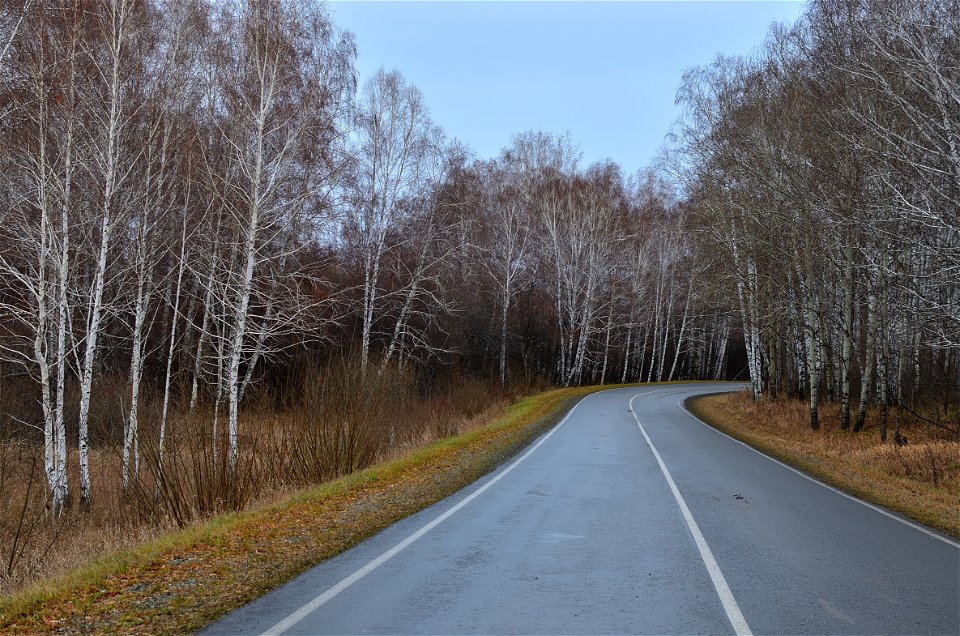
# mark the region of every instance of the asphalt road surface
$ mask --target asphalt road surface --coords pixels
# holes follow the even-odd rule
[[[619,389],[594,394],[581,401],[560,424],[491,475],[313,569],[210,626],[208,633],[373,634],[599,634],[658,633],[960,634],[960,545],[939,534],[835,491],[698,422],[681,407],[689,396],[738,388],[729,384],[693,384]]]

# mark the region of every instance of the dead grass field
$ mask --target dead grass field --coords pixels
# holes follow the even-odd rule
[[[473,430],[494,420],[515,398],[511,393],[492,389],[488,383],[466,378],[432,391],[416,391],[408,377],[386,373],[371,380],[363,377],[349,360],[287,389],[294,396],[269,394],[254,401],[240,415],[241,457],[236,481],[227,478],[225,437],[214,443],[211,433],[211,415],[207,409],[174,412],[169,421],[163,487],[158,486],[156,408],[144,408],[141,417],[141,469],[126,491],[121,486],[121,447],[107,439],[91,448],[90,455],[94,499],[89,509],[80,509],[75,495],[63,517],[49,515],[49,495],[43,468],[43,445],[35,436],[0,431],[0,598],[13,596],[37,582],[69,572],[102,555],[114,553],[226,513],[264,507],[298,491],[422,448],[439,439]],[[122,405],[101,405],[100,419],[122,428]],[[79,479],[77,450],[71,447],[68,461],[70,484],[76,489]],[[532,387],[519,387],[518,391],[537,391]]]
[[[880,441],[877,414],[869,411],[864,431],[856,433],[839,429],[839,405],[826,405],[821,408],[821,429],[816,431],[810,429],[808,407],[803,401],[780,399],[754,403],[747,391],[699,398],[690,403],[691,410],[699,417],[716,428],[851,494],[896,511],[960,539],[960,442],[948,432],[911,416],[904,416],[902,432],[909,441],[904,445]]]

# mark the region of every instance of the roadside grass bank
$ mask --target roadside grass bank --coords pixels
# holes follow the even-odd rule
[[[101,558],[69,574],[41,582],[0,602],[0,633],[82,632],[87,633],[168,633],[195,630],[391,524],[450,495],[493,469],[558,421],[580,398],[613,385],[555,390],[539,394],[507,407],[488,424],[453,437],[448,437],[394,459],[299,492],[275,504],[243,512],[225,515]]]
[[[434,378],[389,367],[381,373],[365,373],[357,357],[345,356],[320,362],[308,359],[298,364],[297,371],[258,384],[246,395],[238,420],[238,456],[235,468],[228,467],[229,427],[218,425],[217,406],[199,394],[194,409],[174,400],[167,414],[161,467],[162,394],[148,391],[141,395],[136,443],[127,455],[122,434],[129,420],[126,404],[130,389],[123,378],[106,374],[95,389],[100,396],[91,412],[90,468],[93,500],[82,506],[75,490],[61,515],[51,514],[42,434],[26,423],[43,421],[38,399],[22,380],[5,378],[0,383],[0,599],[17,595],[40,582],[67,574],[102,556],[142,545],[153,539],[230,512],[240,512],[273,504],[294,493],[403,455],[445,437],[460,434],[489,423],[511,403],[549,388],[539,379],[519,380],[505,387],[492,380],[453,372]],[[79,482],[79,455],[75,447],[67,450],[69,484]],[[71,391],[68,402],[79,400]]]
[[[754,402],[746,391],[698,397],[687,401],[688,409],[707,424],[827,483],[871,503],[893,510],[960,540],[960,442],[941,431],[914,419],[905,419],[902,430],[910,442],[904,445],[880,441],[877,427],[878,414],[869,412],[864,430],[856,433],[839,429],[839,405],[828,405],[821,408],[821,429],[816,431],[809,429],[807,405],[800,401],[783,399]]]

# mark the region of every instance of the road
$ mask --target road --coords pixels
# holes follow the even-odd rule
[[[830,489],[702,424],[683,409],[682,402],[690,396],[739,388],[729,384],[691,384],[615,389],[583,399],[562,422],[511,462],[451,497],[395,525],[213,624],[206,633],[595,634],[657,633],[960,634],[960,545],[942,536]]]

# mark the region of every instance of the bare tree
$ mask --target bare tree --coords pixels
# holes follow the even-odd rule
[[[386,72],[381,69],[364,85],[357,114],[357,170],[353,201],[348,214],[345,228],[348,240],[359,256],[363,273],[362,326],[360,349],[362,367],[366,370],[383,292],[381,276],[385,258],[394,246],[389,239],[390,232],[396,229],[406,213],[407,202],[415,197],[432,159],[439,150],[434,140],[436,134],[418,89],[408,84],[398,72]]]
[[[259,280],[283,274],[292,246],[286,238],[303,226],[305,216],[317,202],[316,193],[327,184],[318,184],[315,161],[329,158],[313,144],[330,144],[337,136],[333,112],[343,93],[351,88],[352,41],[337,34],[322,10],[310,5],[261,4],[224,5],[218,18],[221,28],[219,50],[224,59],[217,73],[223,96],[222,111],[216,115],[216,126],[228,155],[228,172],[218,190],[218,200],[235,235],[223,301],[229,309],[223,327],[224,374],[221,383],[228,400],[228,462],[232,473],[239,458],[238,420],[241,383],[240,371],[250,344],[253,307],[260,306],[260,324],[252,333],[281,329],[289,325],[289,317],[278,312],[271,293],[283,295],[279,286],[267,284],[267,301],[260,296]],[[265,336],[254,337],[256,359],[263,355]]]

